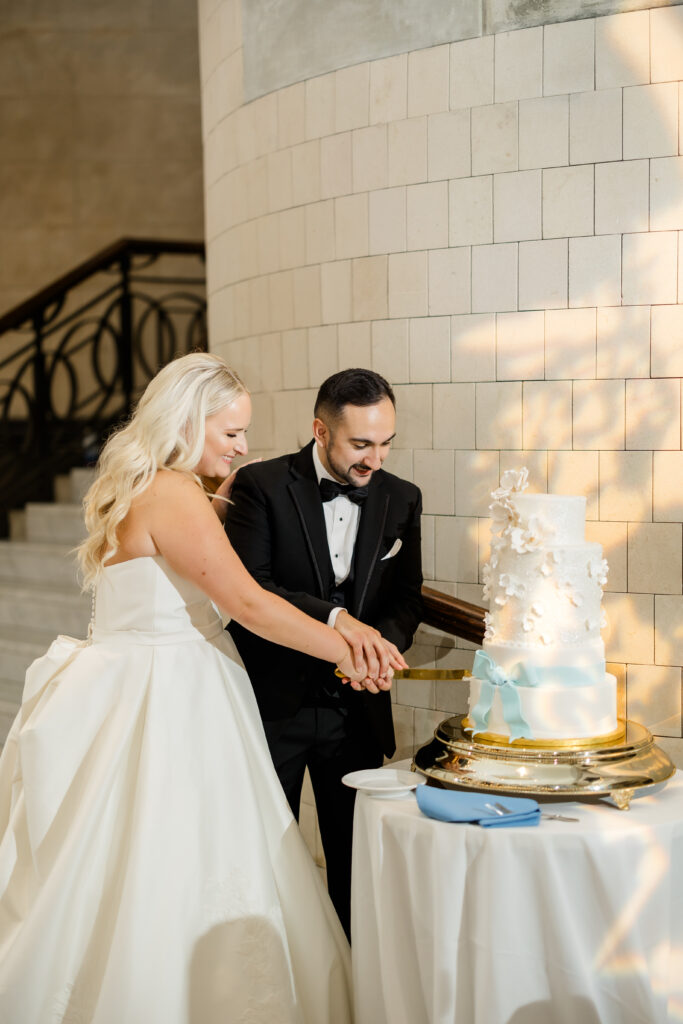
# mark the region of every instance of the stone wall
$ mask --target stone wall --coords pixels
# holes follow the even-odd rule
[[[533,489],[588,496],[588,538],[602,542],[611,570],[604,603],[611,624],[605,634],[608,658],[620,680],[621,710],[650,726],[681,765],[683,761],[681,730],[681,667],[683,663],[681,381],[683,178],[680,99],[683,74],[683,8],[668,5],[560,22],[489,34],[358,63],[281,88],[244,104],[241,8],[235,0],[200,0],[200,21],[211,344],[243,373],[254,393],[253,451],[267,456],[292,449],[309,439],[314,391],[325,376],[345,366],[370,365],[394,382],[398,399],[399,433],[387,467],[421,485],[425,497],[424,564],[426,578],[449,592],[481,604],[481,568],[488,552],[487,497],[506,467],[528,465]],[[427,737],[443,714],[463,707],[463,687],[456,684],[401,681],[395,689],[395,714],[403,757]],[[411,653],[413,664],[468,667],[472,648],[424,630]]]
[[[8,1],[2,5],[0,32],[0,308],[3,312],[104,246],[124,235],[202,238],[203,232],[202,168],[197,23],[195,0],[126,0],[105,4],[74,0]]]
[[[365,0],[325,0],[323,17],[319,0],[248,0],[242,3],[243,31],[244,99],[248,100],[330,71],[393,55],[466,39],[528,27],[670,5],[673,0],[457,0]]]

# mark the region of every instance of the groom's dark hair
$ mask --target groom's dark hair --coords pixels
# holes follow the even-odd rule
[[[395,398],[392,388],[382,376],[371,370],[360,368],[353,368],[340,371],[327,378],[319,389],[314,408],[314,416],[334,421],[340,417],[346,405],[365,406],[374,405],[387,397],[395,407]]]

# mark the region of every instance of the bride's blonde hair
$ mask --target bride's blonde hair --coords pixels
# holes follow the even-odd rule
[[[205,420],[248,392],[240,377],[216,355],[198,352],[183,356],[166,365],[149,383],[128,423],[113,434],[106,442],[99,457],[97,477],[84,498],[85,522],[89,537],[78,548],[78,559],[84,588],[93,587],[104,563],[117,549],[117,530],[130,508],[132,500],[146,488],[159,469],[171,469],[192,478],[201,486],[201,481],[194,471],[202,457],[205,441]]]

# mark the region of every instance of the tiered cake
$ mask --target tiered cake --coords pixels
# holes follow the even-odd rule
[[[467,724],[476,740],[512,741],[602,742],[617,732],[616,677],[606,673],[604,647],[600,633],[602,622],[601,597],[608,570],[599,544],[585,541],[585,497],[521,493],[527,486],[527,470],[505,472],[499,489],[493,492],[491,558],[484,570],[485,595],[489,600],[483,648],[475,654]]]

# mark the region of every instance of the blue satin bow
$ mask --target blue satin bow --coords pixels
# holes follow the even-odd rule
[[[470,715],[473,722],[473,735],[486,729],[496,690],[500,692],[502,704],[503,716],[509,728],[511,741],[520,738],[533,738],[533,733],[522,713],[518,686],[525,686],[529,687],[537,685],[537,679],[519,662],[508,675],[484,650],[478,650],[475,656],[472,672],[481,682],[480,699]]]

